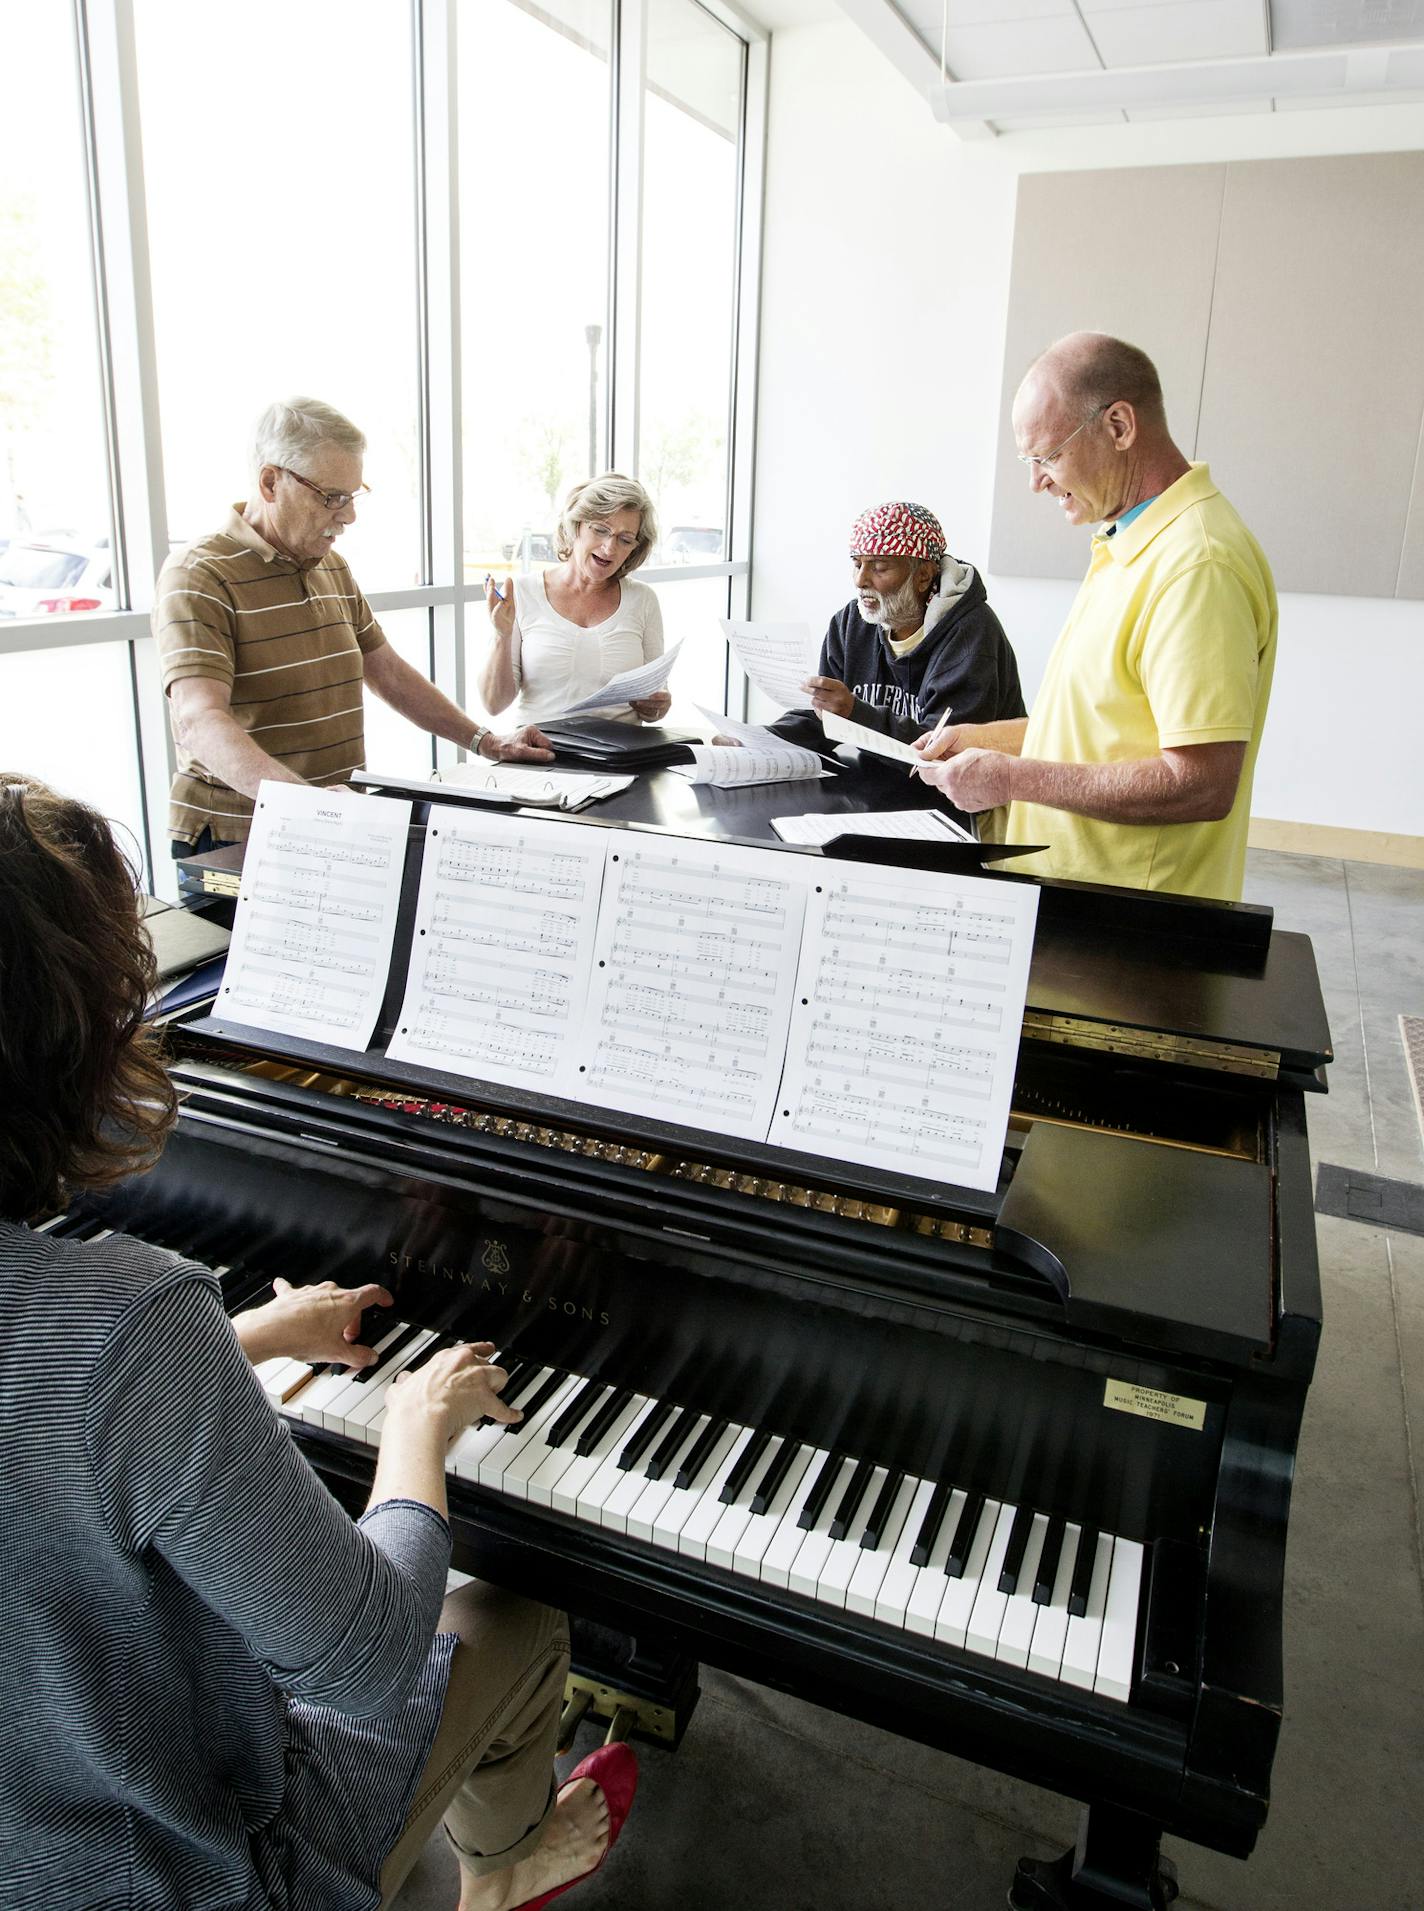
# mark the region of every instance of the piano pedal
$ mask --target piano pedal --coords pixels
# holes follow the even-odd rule
[[[580,1725],[588,1718],[608,1722],[603,1743],[621,1742],[636,1738],[676,1749],[699,1692],[694,1683],[691,1700],[682,1710],[641,1695],[624,1691],[573,1671],[567,1676],[556,1751],[560,1756],[571,1750]]]

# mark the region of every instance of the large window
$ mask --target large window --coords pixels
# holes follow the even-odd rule
[[[26,9],[20,58],[18,13],[10,28],[10,68],[0,120],[0,631],[10,621],[111,608],[115,602],[109,556],[111,516],[92,272],[91,231],[73,21],[62,5]]]
[[[610,466],[638,474],[654,494],[665,534],[641,576],[660,592],[669,640],[685,640],[673,688],[679,707],[722,704],[727,671],[716,618],[745,614],[764,44],[719,0],[251,0],[237,12],[172,0],[56,0],[25,11],[23,72],[0,119],[0,760],[95,801],[140,839],[154,887],[172,894],[165,814],[172,751],[146,609],[165,552],[215,528],[248,487],[252,425],[272,398],[309,392],[341,408],[366,432],[368,492],[342,548],[398,650],[478,717],[473,680],[485,636],[484,573],[551,562],[559,506],[572,483]],[[415,772],[454,756],[368,698],[368,762]]]
[[[322,398],[348,415],[367,435],[366,476],[371,489],[342,548],[367,591],[422,582],[411,27],[405,8],[380,0],[248,0],[238,12],[180,0],[134,0],[169,532],[181,544],[218,527],[232,501],[246,497],[252,424],[270,401],[300,392]]]

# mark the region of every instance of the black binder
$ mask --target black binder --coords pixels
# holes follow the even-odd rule
[[[557,767],[583,767],[622,773],[635,773],[693,761],[691,745],[702,742],[701,733],[692,729],[627,723],[612,718],[580,717],[539,726],[553,745]]]

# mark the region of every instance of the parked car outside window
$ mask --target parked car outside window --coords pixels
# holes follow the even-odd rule
[[[113,602],[111,557],[107,538],[89,544],[68,533],[50,533],[38,538],[15,539],[0,556],[0,618],[27,618],[50,614],[63,614],[112,608]]]

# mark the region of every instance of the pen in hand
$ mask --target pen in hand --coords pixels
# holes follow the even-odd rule
[[[922,761],[924,755],[945,730],[952,713],[951,706],[946,706],[929,736],[922,752]],[[920,764],[916,763],[910,766],[908,774],[913,777],[918,771]]]
[[[500,589],[491,574],[487,573],[484,580],[486,588],[492,589],[497,600],[501,603],[505,601],[505,592]]]

